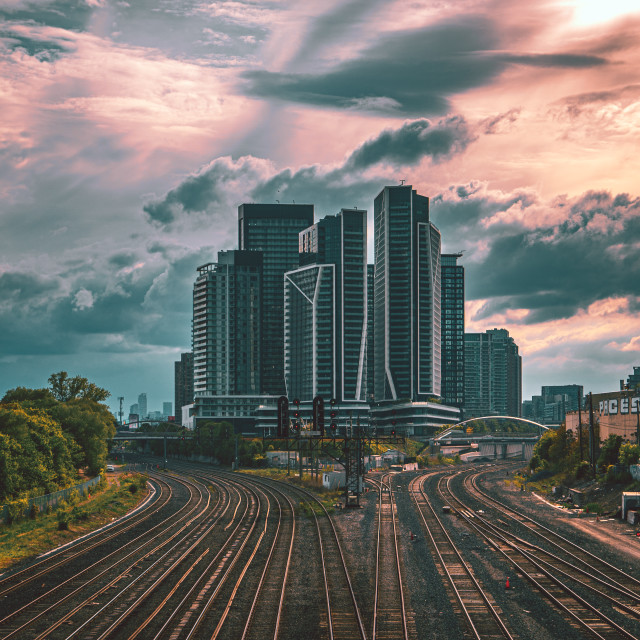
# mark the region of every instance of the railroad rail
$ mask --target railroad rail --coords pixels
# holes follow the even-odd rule
[[[444,503],[456,511],[465,523],[511,564],[520,575],[524,576],[531,585],[551,603],[554,608],[575,628],[601,639],[625,638],[629,640],[637,637],[637,633],[632,633],[603,612],[601,600],[607,600],[612,606],[639,615],[628,602],[622,602],[595,586],[596,578],[592,573],[531,544],[496,525],[476,511],[452,492],[451,487],[452,476],[443,477],[438,481],[438,491]],[[576,587],[583,587],[587,578],[592,582],[587,587],[598,595],[597,604],[584,598]],[[568,584],[571,579],[577,584],[572,587]],[[625,597],[633,595],[626,591]],[[603,587],[605,583],[601,581],[599,586]],[[504,515],[502,511],[496,517]],[[464,471],[458,474],[469,473]]]
[[[424,487],[424,483],[427,476],[423,475],[412,480],[409,489],[429,540],[442,577],[455,610],[459,612],[465,625],[472,636],[478,640],[493,639],[512,640],[516,638],[504,623],[502,613],[489,592],[482,586],[449,534],[430,501]]]
[[[409,636],[408,629],[397,535],[396,520],[396,509],[391,482],[391,474],[385,474],[379,483],[378,515],[377,524],[375,587],[372,632],[372,640],[397,640],[401,638],[408,640]]]

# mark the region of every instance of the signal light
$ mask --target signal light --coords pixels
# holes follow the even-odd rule
[[[334,435],[337,430],[337,424],[334,422],[333,421],[330,425],[330,428]]]
[[[280,437],[287,438],[289,430],[289,404],[287,396],[280,396],[278,400],[277,409],[278,409],[277,422],[277,436]]]
[[[320,396],[316,396],[313,400],[313,419],[314,429],[320,432],[321,437],[325,436],[324,415],[324,399]]]

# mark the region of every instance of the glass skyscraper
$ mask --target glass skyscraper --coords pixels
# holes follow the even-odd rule
[[[285,371],[288,395],[306,402],[317,395],[342,401],[366,401],[367,272],[366,254],[367,240],[367,211],[343,208],[339,214],[326,217],[300,233],[300,268],[287,272],[285,279]]]
[[[261,286],[262,254],[258,252],[238,251],[219,251],[217,263],[209,263],[198,268],[198,276],[194,285],[193,302],[193,344],[194,396],[258,395],[260,391],[261,351]]]
[[[442,360],[441,393],[443,403],[460,407],[464,406],[464,305],[465,301],[464,290],[464,267],[458,264],[458,259],[462,257],[462,253],[442,254],[441,259],[441,344]]]
[[[429,199],[416,193],[409,185],[385,187],[374,200],[375,260],[374,291],[375,303],[375,402],[404,400],[410,402],[423,401],[441,394],[441,306],[440,231],[429,221]]]
[[[482,333],[465,333],[465,418],[499,415],[520,417],[521,413],[522,393],[522,364],[517,345],[506,329],[492,329]]]
[[[284,273],[299,267],[299,233],[313,224],[314,218],[314,206],[309,204],[241,204],[238,209],[239,237],[239,249],[262,252],[262,300],[261,321],[262,333],[261,362],[261,394],[280,396],[285,393],[284,368],[284,328],[283,323],[284,313]]]

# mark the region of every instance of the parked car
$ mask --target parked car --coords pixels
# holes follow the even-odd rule
[[[114,472],[114,466],[112,465],[107,465],[106,470],[108,472]]]

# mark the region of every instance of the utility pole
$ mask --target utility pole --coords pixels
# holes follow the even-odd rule
[[[576,391],[578,402],[579,429],[579,441],[580,463],[583,459],[583,439],[582,434],[581,411],[581,401],[580,392],[578,388]]]
[[[595,476],[595,467],[596,463],[595,458],[595,450],[596,452],[595,441],[594,424],[593,407],[592,392],[589,392],[589,445],[591,470],[593,475]]]

